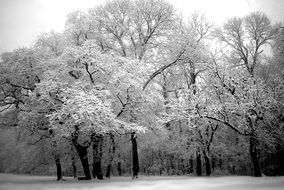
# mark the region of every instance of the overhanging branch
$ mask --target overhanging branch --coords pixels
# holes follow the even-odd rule
[[[225,125],[229,127],[236,132],[241,135],[246,136],[251,136],[249,135],[251,134],[247,133],[242,132],[235,127],[229,123],[225,121],[220,120],[216,118],[209,116],[202,116],[202,117],[216,121]]]

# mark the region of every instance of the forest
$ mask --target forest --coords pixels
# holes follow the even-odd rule
[[[273,23],[268,16],[261,12],[252,12],[243,17],[234,17],[229,19],[220,26],[216,26],[204,15],[196,12],[186,19],[177,12],[173,5],[163,0],[112,0],[85,11],[75,11],[67,15],[64,31],[60,33],[52,31],[40,34],[32,47],[19,48],[1,55],[0,70],[0,173],[6,173],[57,176],[57,181],[64,180],[64,176],[70,176],[82,180],[89,180],[95,178],[101,180],[115,176],[130,176],[134,179],[142,176],[219,176],[236,175],[262,177],[284,175],[284,31],[283,23]]]

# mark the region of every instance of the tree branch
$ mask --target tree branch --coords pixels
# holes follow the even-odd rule
[[[240,131],[235,127],[229,123],[225,121],[220,120],[216,118],[209,116],[201,116],[201,117],[213,120],[223,124],[229,127],[236,132],[241,135],[246,136],[250,136],[250,134],[246,133],[244,133]]]
[[[177,57],[174,61],[167,65],[165,65],[156,71],[151,75],[150,75],[149,79],[145,82],[143,86],[143,90],[145,90],[146,87],[151,81],[153,79],[158,75],[160,74],[166,69],[174,65],[180,60],[181,60],[180,58],[186,50],[185,48],[184,48]]]
[[[34,142],[30,142],[29,144],[31,145],[35,145],[41,141],[50,137],[47,135],[43,135],[41,136],[40,137],[40,138]]]

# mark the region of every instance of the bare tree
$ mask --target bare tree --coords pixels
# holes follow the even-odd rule
[[[74,44],[78,46],[83,44],[88,38],[89,40],[89,35],[90,35],[92,30],[91,26],[92,26],[90,22],[86,13],[78,10],[79,11],[75,11],[67,15],[67,20],[65,24],[65,32],[69,37]]]
[[[277,26],[272,26],[271,22],[267,16],[263,13],[259,12],[254,12],[243,18],[239,18],[235,17],[227,21],[224,25],[222,30],[217,30],[216,34],[219,39],[231,48],[231,61],[237,66],[244,66],[247,70],[249,74],[253,77],[256,66],[260,63],[261,59],[261,55],[263,51],[263,47],[267,44],[270,44],[271,40],[276,36],[278,30]]]

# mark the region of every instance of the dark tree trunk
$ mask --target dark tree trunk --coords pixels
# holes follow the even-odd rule
[[[59,154],[56,140],[54,138],[54,131],[51,129],[49,129],[49,133],[52,140],[51,142],[51,146],[53,150],[52,153],[53,154],[56,166],[57,176],[57,181],[58,181],[62,180],[62,171],[61,167],[60,156]]]
[[[103,178],[101,162],[102,156],[103,138],[103,136],[101,135],[96,135],[92,138],[93,144],[93,177],[102,180]]]
[[[87,152],[87,150],[89,146],[83,146],[77,143],[74,143],[74,145],[76,149],[82,164],[85,176],[86,181],[87,180],[90,180],[91,178],[89,167],[88,157]]]
[[[164,167],[164,160],[163,159],[165,155],[163,153],[159,148],[159,158],[158,156],[161,167],[160,170],[160,175],[162,175],[165,165]]]
[[[97,162],[93,163],[93,177],[98,179],[103,180],[103,176],[101,166],[101,162]]]
[[[220,153],[219,156],[218,160],[219,162],[218,161],[219,169],[222,170],[223,169],[223,165],[222,156]]]
[[[235,173],[235,165],[234,167],[233,165],[232,170],[233,175],[235,175],[236,171]]]
[[[202,167],[201,156],[199,148],[198,149],[196,152],[196,161],[197,165],[196,166],[196,172],[197,176],[201,176],[202,174]]]
[[[104,175],[108,178],[110,178],[111,166],[111,164],[108,164],[107,166],[106,175]]]
[[[60,158],[58,154],[55,154],[55,158],[57,173],[57,181],[63,180],[62,179],[62,172]]]
[[[110,134],[110,139],[111,143],[110,143],[112,148],[109,149],[110,156],[109,161],[107,166],[106,177],[110,178],[110,175],[112,163],[114,157],[115,151],[115,146],[114,135],[112,134]]]
[[[213,157],[212,160],[212,170],[214,173],[214,170],[216,166],[216,158]]]
[[[194,171],[194,161],[191,157],[189,160],[189,166],[188,173],[193,173]]]
[[[139,168],[138,152],[137,147],[137,143],[136,139],[137,137],[134,131],[133,133],[132,131],[131,136],[132,149],[132,153],[133,169],[133,179],[136,178],[138,178]]]
[[[197,76],[195,72],[195,67],[193,63],[191,66],[192,72],[190,72],[190,85],[195,85],[196,81],[196,76]],[[193,94],[196,94],[196,87],[194,86],[190,86],[188,87],[189,89],[192,88],[193,90]]]
[[[121,162],[118,162],[117,165],[117,169],[119,177],[120,176],[122,176],[122,173]]]
[[[73,177],[76,178],[78,177],[77,174],[76,157],[74,148],[71,144],[71,158],[73,173]]]
[[[117,170],[119,176],[122,176],[122,170],[120,158],[121,158],[119,153],[118,152],[118,157]]]
[[[89,169],[88,152],[88,148],[90,145],[90,143],[84,143],[87,145],[82,145],[78,142],[79,134],[79,126],[75,125],[75,131],[72,135],[72,141],[73,145],[74,145],[79,157],[82,164],[83,170],[84,170],[85,178],[79,178],[81,179],[90,180],[91,178],[90,170]]]
[[[255,137],[251,136],[250,139],[250,154],[253,166],[253,176],[257,177],[261,177],[262,175],[262,174],[258,158],[257,151],[257,143]]]
[[[206,173],[207,176],[210,176],[211,174],[211,167],[210,160],[208,156],[205,151],[203,153],[205,161]]]

